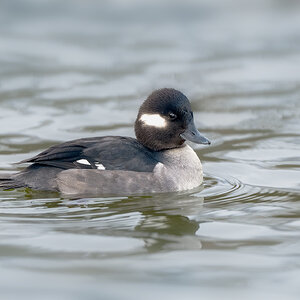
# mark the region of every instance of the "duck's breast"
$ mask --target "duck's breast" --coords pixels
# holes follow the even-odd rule
[[[203,174],[201,161],[193,149],[190,146],[186,145],[184,147],[163,151],[160,159],[161,163],[157,164],[154,169],[154,173],[157,178],[159,178],[161,185],[165,187],[166,191],[181,191],[185,190],[192,189],[200,185],[203,181]]]

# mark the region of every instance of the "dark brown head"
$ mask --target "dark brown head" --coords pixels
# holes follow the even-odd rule
[[[156,151],[180,147],[187,140],[201,144],[210,144],[210,142],[203,136],[198,131],[195,126],[193,118],[193,113],[191,109],[190,103],[187,97],[179,91],[169,88],[162,88],[151,93],[141,106],[135,123],[135,133],[138,141],[145,146]]]

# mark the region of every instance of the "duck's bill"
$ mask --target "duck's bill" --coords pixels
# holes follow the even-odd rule
[[[200,144],[210,145],[212,143],[198,131],[193,121],[192,120],[189,124],[187,129],[181,134],[179,135],[185,140],[187,140],[195,143]]]

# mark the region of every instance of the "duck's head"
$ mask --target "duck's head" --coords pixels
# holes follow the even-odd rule
[[[181,147],[186,140],[199,144],[204,144],[209,145],[210,141],[199,132],[195,126],[190,103],[187,97],[179,91],[169,88],[162,88],[151,93],[141,106],[135,123],[135,133],[138,141],[145,146],[156,151]]]

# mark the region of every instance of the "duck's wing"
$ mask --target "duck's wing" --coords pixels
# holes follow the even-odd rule
[[[151,172],[158,162],[155,158],[155,153],[141,145],[137,140],[129,137],[105,136],[107,137],[103,137],[80,139],[71,141],[53,146],[44,151],[32,158],[21,161],[20,163],[30,163],[51,166],[63,169],[88,169],[111,170],[122,170],[140,172]]]

